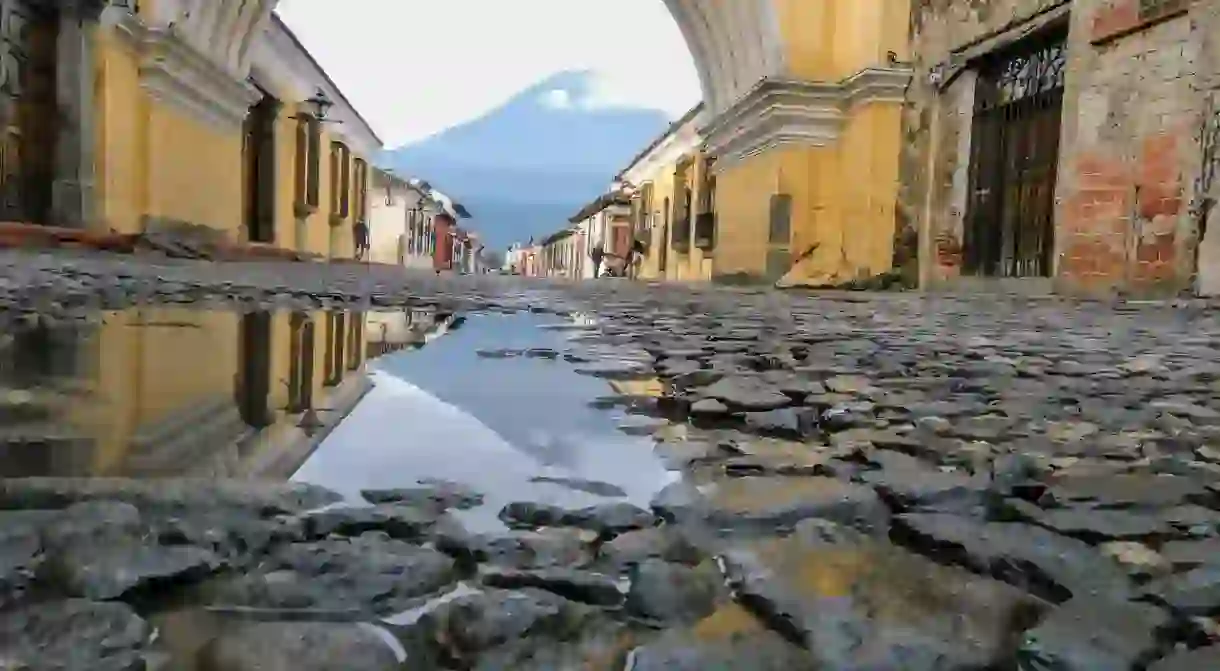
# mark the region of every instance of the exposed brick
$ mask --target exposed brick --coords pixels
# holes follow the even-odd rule
[[[1091,40],[1095,43],[1103,41],[1134,30],[1140,23],[1138,0],[1112,0],[1095,12],[1090,23],[1091,27]]]
[[[1101,44],[1150,27],[1159,23],[1187,14],[1190,2],[1165,3],[1165,10],[1152,15],[1141,16],[1138,0],[1111,0],[1093,14],[1090,24],[1091,28],[1090,41],[1094,44]]]

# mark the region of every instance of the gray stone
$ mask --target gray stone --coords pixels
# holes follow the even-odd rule
[[[82,600],[67,600],[50,602],[9,611],[0,616],[0,638],[4,639],[0,653],[0,665],[13,669],[55,669],[65,671],[138,671],[145,669],[144,652],[152,634],[152,627],[123,603],[101,603]]]
[[[200,671],[353,671],[396,671],[402,668],[394,650],[370,625],[314,622],[254,622],[234,626],[232,631],[220,635],[200,650],[198,662]]]
[[[600,606],[617,606],[623,602],[624,595],[616,578],[595,572],[560,568],[536,569],[529,570],[494,567],[481,567],[480,576],[483,583],[491,587],[510,589],[534,588],[551,592],[570,600]]]
[[[1111,596],[1121,598],[1130,593],[1131,587],[1124,573],[1111,561],[1083,542],[1056,534],[1046,529],[1019,523],[987,523],[947,513],[908,513],[894,517],[895,536],[922,553],[950,561],[1015,585],[1052,601],[1061,602],[1076,596]]]
[[[361,495],[369,502],[375,504],[403,504],[409,506],[434,506],[443,510],[454,508],[463,510],[476,507],[483,504],[483,495],[469,487],[460,483],[431,479],[420,480],[418,486],[392,489],[367,489],[361,491]]]
[[[634,615],[669,626],[676,625],[692,625],[713,613],[729,596],[724,580],[714,564],[708,563],[692,567],[669,563],[656,559],[646,559],[635,567],[631,576],[631,586],[626,597],[625,608]]]
[[[1065,671],[1091,671],[1097,669],[1137,669],[1156,655],[1160,646],[1161,628],[1169,623],[1168,615],[1153,605],[1093,599],[1085,597],[1071,600],[1055,610],[1034,628],[1027,632],[1017,654],[1021,669],[1053,669]]]

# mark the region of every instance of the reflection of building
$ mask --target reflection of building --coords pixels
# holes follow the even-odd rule
[[[10,39],[6,82],[30,82],[51,72],[55,77],[30,86],[27,94],[0,87],[0,94],[24,106],[6,137],[37,143],[25,149],[6,143],[0,151],[6,185],[23,191],[6,200],[9,218],[123,233],[160,232],[207,241],[248,242],[291,249],[331,259],[352,259],[358,222],[367,221],[369,161],[381,142],[322,69],[265,2],[213,1],[184,14],[176,3],[14,2],[4,4],[6,26],[26,25]],[[184,470],[193,464],[191,450],[214,448],[244,434],[258,445],[290,445],[301,424],[333,424],[343,396],[360,387],[364,329],[361,315],[227,313],[148,308],[108,316],[104,323],[58,346],[79,352],[76,376],[88,382],[88,401],[73,406],[70,414],[91,444],[85,463],[89,472]],[[38,337],[22,345],[22,353],[41,347]],[[106,10],[83,16],[84,7],[103,5]]]
[[[15,330],[0,348],[0,387],[20,390],[5,396],[8,401],[27,399],[22,405],[30,421],[22,421],[10,402],[6,410],[0,447],[0,474],[244,476],[270,472],[286,476],[364,392],[364,321],[358,313],[245,314],[171,307],[148,307],[106,314],[99,325]]]
[[[417,308],[400,311],[372,313],[368,316],[366,326],[367,356],[369,360],[409,347],[419,347],[445,331],[455,318],[453,313],[439,313],[433,308]]]

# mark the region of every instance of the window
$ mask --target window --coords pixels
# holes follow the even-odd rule
[[[319,120],[306,115],[305,122],[307,129],[307,140],[308,152],[306,168],[305,189],[305,204],[312,208],[317,208],[320,203],[320,163],[321,141],[321,124]]]
[[[342,155],[342,145],[336,142],[331,144],[329,159],[330,214],[337,217],[340,213],[340,208],[339,195],[341,191],[340,179]]]
[[[346,219],[350,213],[352,185],[352,178],[350,150],[345,146],[341,146],[340,160],[341,166],[341,177],[339,207],[338,215]]]
[[[355,216],[357,220],[366,220],[368,216],[368,165],[366,161],[362,159],[356,159],[354,163],[355,173],[354,188]]]
[[[308,130],[308,122],[303,119],[298,119],[296,128],[295,151],[294,163],[295,193],[294,201],[299,210],[307,208],[308,162],[309,147]]]

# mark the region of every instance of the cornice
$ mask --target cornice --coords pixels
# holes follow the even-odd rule
[[[334,103],[328,118],[340,122],[328,125],[327,132],[341,139],[358,157],[373,158],[382,148],[382,141],[283,22],[274,17],[255,36],[250,52],[252,72],[261,85],[270,86],[279,97],[292,101],[304,100],[321,88]]]
[[[132,47],[138,55],[140,84],[153,98],[175,106],[208,125],[227,132],[239,132],[250,107],[261,98],[258,89],[247,82],[235,79],[230,73],[181,39],[172,28],[151,28],[128,10],[113,6],[106,11],[112,13],[107,23],[113,26],[117,36]]]
[[[630,183],[638,185],[651,180],[661,171],[675,164],[685,155],[697,150],[702,144],[702,139],[692,123],[684,126],[668,136],[663,141],[621,175]]]
[[[839,82],[814,82],[772,78],[764,79],[724,112],[701,129],[706,141],[708,154],[717,158],[716,169],[720,170],[780,145],[791,144],[825,146],[836,142],[853,107],[873,103],[902,104],[911,75],[910,68],[866,68]]]

